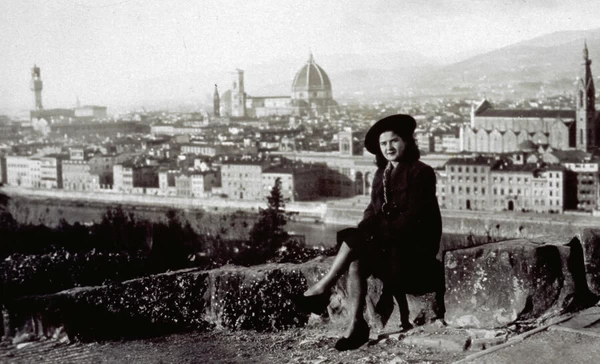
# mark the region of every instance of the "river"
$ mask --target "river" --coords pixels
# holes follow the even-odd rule
[[[66,200],[14,198],[10,200],[9,210],[19,222],[40,223],[50,226],[55,226],[61,218],[72,224],[78,222],[88,224],[101,221],[102,215],[110,205],[75,202]],[[218,231],[224,236],[234,239],[247,239],[249,231],[258,216],[249,214],[227,215],[217,215],[196,211],[179,211],[182,219],[189,221],[198,232],[209,232],[213,234]],[[336,244],[336,231],[351,225],[344,225],[317,223],[310,221],[288,221],[285,229],[290,233],[303,236],[307,245],[317,245],[332,246]],[[160,207],[155,208],[124,206],[124,211],[134,213],[137,219],[147,219],[153,221],[165,221],[165,213],[168,208]],[[466,242],[465,234],[444,234],[442,244],[447,247],[455,247],[464,246]]]

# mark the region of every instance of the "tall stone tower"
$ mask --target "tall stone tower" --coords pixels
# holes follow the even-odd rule
[[[592,62],[589,58],[587,43],[584,43],[583,55],[582,73],[578,79],[576,93],[576,128],[577,132],[576,139],[576,148],[580,150],[590,151],[596,147],[597,143],[597,127],[595,124],[596,120],[595,97],[595,91],[591,69]]]
[[[215,88],[213,96],[213,113],[215,117],[220,117],[220,99],[217,86],[215,83]]]
[[[244,70],[236,69],[232,74],[231,104],[231,117],[246,117],[245,102],[244,79],[243,75]]]
[[[34,65],[31,71],[32,78],[31,81],[30,88],[33,92],[34,100],[34,110],[43,110],[42,97],[43,81],[42,83],[40,68]]]

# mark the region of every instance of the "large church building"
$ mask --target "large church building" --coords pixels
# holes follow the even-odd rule
[[[595,91],[587,45],[584,45],[583,56],[583,61],[576,87],[575,109],[567,110],[523,109],[496,109],[485,99],[471,110],[471,124],[463,126],[460,131],[460,148],[464,151],[484,153],[507,153],[520,150],[524,146],[530,147],[533,143],[536,147],[551,148],[557,150],[564,150],[575,149],[585,151],[591,151],[600,145],[598,138],[600,134],[598,127],[600,118],[595,106]]]
[[[232,79],[231,88],[219,96],[215,94],[215,100],[219,100],[221,104],[215,104],[215,115],[217,111],[222,117],[245,118],[257,118],[261,117],[294,115],[298,116],[313,115],[321,115],[335,111],[337,107],[337,103],[333,98],[331,82],[327,74],[315,61],[311,53],[307,62],[296,74],[292,83],[290,95],[278,96],[250,96],[245,92],[244,81],[244,71],[237,69],[231,73]]]

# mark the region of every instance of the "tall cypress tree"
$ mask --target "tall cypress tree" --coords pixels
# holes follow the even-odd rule
[[[287,222],[287,215],[285,211],[285,202],[281,190],[281,178],[276,178],[275,183],[270,194],[267,198],[267,208],[259,210],[259,218],[250,231],[250,238],[251,248],[259,254],[258,260],[265,261],[272,257],[288,238],[288,233],[283,229]]]

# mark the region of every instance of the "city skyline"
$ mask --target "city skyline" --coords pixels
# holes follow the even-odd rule
[[[429,62],[433,64],[446,64],[556,31],[590,29],[598,26],[594,14],[600,13],[600,5],[593,1],[525,1],[521,0],[493,1],[433,1],[425,4],[415,1],[393,4],[378,1],[366,3],[355,1],[323,3],[305,0],[301,5],[269,1],[238,4],[234,1],[206,1],[199,4],[189,1],[149,5],[139,1],[109,1],[65,0],[49,2],[30,0],[21,2],[9,1],[0,5],[0,9],[7,19],[0,23],[0,31],[7,36],[0,40],[0,48],[6,56],[0,62],[3,81],[0,85],[0,112],[31,109],[30,68],[35,64],[41,67],[44,84],[44,106],[48,108],[72,107],[79,98],[83,104],[107,105],[111,112],[120,107],[186,95],[188,100],[205,101],[215,82],[223,84],[221,90],[227,89],[230,71],[236,68],[246,69],[249,74],[257,67],[281,63],[280,71],[288,80],[303,65],[310,51],[318,62],[330,73],[338,66],[318,61],[332,55],[408,53],[407,62]],[[197,76],[200,84],[179,86],[170,81],[185,78],[189,73]],[[389,67],[399,66],[390,58]],[[386,68],[386,60],[377,65]]]

